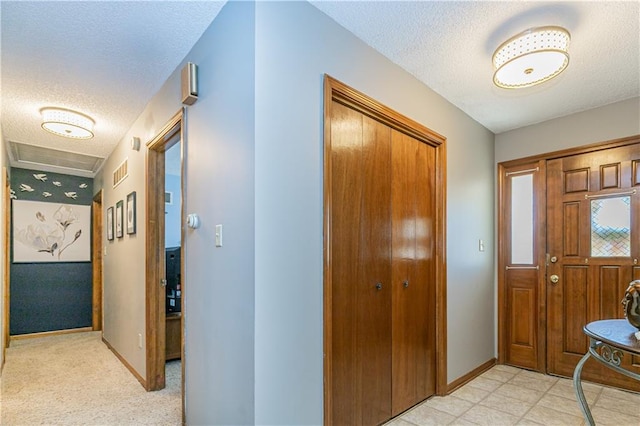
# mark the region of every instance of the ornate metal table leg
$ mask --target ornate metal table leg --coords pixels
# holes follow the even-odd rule
[[[590,356],[590,352],[587,352],[578,363],[574,371],[573,378],[573,384],[575,393],[581,410],[586,421],[588,426],[596,426],[592,416],[585,397],[582,387],[581,378],[580,378],[583,366]]]

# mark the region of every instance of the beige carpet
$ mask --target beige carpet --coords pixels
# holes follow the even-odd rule
[[[173,361],[167,364],[167,387],[161,391],[147,393],[141,385],[102,342],[100,332],[85,332],[13,341],[6,354],[7,358],[0,385],[0,425],[180,425],[182,417],[181,410],[181,370],[180,361]]]

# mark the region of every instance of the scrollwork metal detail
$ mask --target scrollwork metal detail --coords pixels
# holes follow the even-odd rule
[[[612,348],[605,344],[601,344],[601,355],[604,360],[609,363],[618,366],[620,366],[622,359],[624,355],[621,351]]]

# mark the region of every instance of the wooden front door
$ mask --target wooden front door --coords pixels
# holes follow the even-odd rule
[[[547,372],[570,377],[578,361],[588,350],[588,340],[582,331],[584,325],[594,320],[624,317],[620,301],[631,279],[640,279],[640,160],[640,143],[625,146],[549,160],[547,164],[547,250],[548,254],[547,279]],[[593,363],[587,365],[583,373],[585,379],[640,391],[640,384]],[[626,366],[640,373],[640,361],[627,358],[622,361]]]

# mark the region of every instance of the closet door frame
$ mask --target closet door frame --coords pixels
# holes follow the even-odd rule
[[[446,293],[446,160],[445,137],[402,115],[360,92],[325,74],[324,79],[324,215],[323,219],[324,289],[324,414],[325,424],[329,424],[332,411],[331,379],[332,365],[332,281],[331,249],[330,245],[331,225],[330,220],[332,208],[331,201],[332,190],[331,173],[331,109],[334,101],[360,112],[394,129],[434,148],[435,152],[435,244],[435,265],[436,293],[435,310],[436,332],[436,395],[446,395],[447,390]]]

